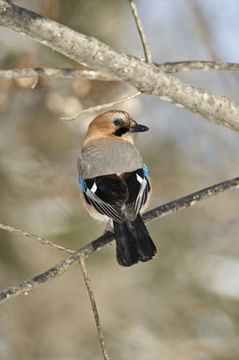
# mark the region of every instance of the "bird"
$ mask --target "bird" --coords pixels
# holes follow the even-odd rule
[[[141,212],[146,206],[151,188],[148,175],[148,170],[139,152],[134,143],[135,133],[148,131],[149,127],[137,123],[127,112],[119,110],[110,110],[99,115],[91,121],[83,141],[82,148],[78,158],[78,179],[81,189],[85,206],[91,216],[98,220],[109,221],[106,229],[110,229],[115,233],[116,247],[116,256],[118,264],[125,266],[130,266],[139,262],[145,262],[154,258],[157,251],[142,218]]]

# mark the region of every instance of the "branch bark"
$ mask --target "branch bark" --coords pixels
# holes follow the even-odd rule
[[[91,70],[85,70],[70,68],[53,68],[36,67],[32,68],[28,68],[0,70],[0,80],[12,80],[24,78],[42,78],[46,77],[52,78],[75,79],[79,79],[79,78],[91,80],[108,81],[114,81],[117,79],[104,74],[103,72]],[[173,73],[189,71],[202,70],[210,70],[233,71],[239,71],[239,63],[230,63],[211,61],[206,61],[196,60],[194,61],[168,62],[160,64],[154,63],[154,65],[158,67],[159,70],[168,73]]]
[[[9,300],[14,297],[27,294],[32,290],[47,283],[57,277],[61,275],[78,260],[82,257],[87,257],[93,254],[107,244],[114,240],[114,233],[106,233],[90,243],[81,249],[76,250],[73,254],[43,273],[38,275],[27,281],[25,281],[15,286],[0,292],[0,303]],[[194,206],[200,201],[210,198],[230,189],[235,189],[239,187],[239,177],[225,181],[207,188],[201,190],[181,198],[165,204],[145,213],[143,216],[144,221],[148,222],[153,220],[173,213],[186,208]],[[14,232],[28,237],[36,241],[39,241],[37,236],[26,233],[13,228]],[[46,239],[43,243],[45,245],[51,246]],[[2,229],[10,231],[5,225]]]
[[[177,105],[205,118],[211,122],[231,128],[232,130],[239,131],[239,106],[226,97],[213,94],[194,86],[187,84],[172,76],[166,74],[158,69],[155,65],[149,64],[115,50],[109,46],[101,42],[96,39],[77,32],[52,20],[43,17],[33,12],[13,4],[6,0],[0,0],[0,25],[5,26],[11,29],[24,34],[82,64],[102,72],[116,80],[126,81],[135,87],[138,91],[155,96],[163,100]]]
[[[197,60],[193,61],[185,61],[173,62],[169,62],[162,64],[156,64],[160,70],[169,73],[175,73],[184,71],[197,70],[211,70],[232,71],[238,71],[239,69],[239,64],[237,63],[230,63],[214,61],[208,61]]]
[[[57,78],[72,79],[79,78],[91,80],[112,81],[113,79],[103,73],[98,71],[74,69],[75,68],[47,68],[38,67],[34,68],[11,69],[7,70],[0,70],[0,80],[11,80],[25,78],[33,78],[48,77]]]

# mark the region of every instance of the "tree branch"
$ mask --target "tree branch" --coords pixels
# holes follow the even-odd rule
[[[108,243],[114,240],[114,234],[107,233],[101,236],[92,242],[81,249],[77,250],[70,256],[41,274],[38,275],[29,280],[23,282],[18,285],[9,288],[0,292],[0,303],[8,300],[14,297],[21,295],[26,295],[32,290],[38,287],[47,283],[57,277],[64,274],[67,269],[77,261],[78,261],[80,257],[87,257],[99,250]]]
[[[174,73],[183,71],[198,70],[212,70],[233,71],[239,71],[239,64],[237,63],[230,63],[214,61],[208,61],[196,60],[194,61],[187,61],[171,62],[167,62],[163,64],[156,64],[160,70],[169,73]]]
[[[46,245],[55,249],[57,249],[64,252],[71,253],[71,254],[75,252],[74,250],[68,249],[64,247],[54,243],[48,240],[44,239],[37,235],[31,234],[27,232],[20,229],[15,228],[11,226],[0,223],[0,229],[17,234],[18,235],[26,237],[41,244],[42,245]]]
[[[100,71],[117,80],[127,81],[141,92],[158,97],[163,100],[177,105],[205,118],[214,123],[229,127],[234,130],[239,131],[239,106],[223,96],[215,95],[199,88],[185,83],[174,77],[166,74],[153,65],[119,52],[94,38],[85,35],[72,30],[52,20],[43,17],[33,12],[12,4],[5,0],[0,0],[0,24],[18,32],[20,32],[82,64],[95,70]]]
[[[133,0],[128,0],[130,5],[133,16],[135,20],[136,25],[141,41],[143,46],[145,57],[147,63],[152,63],[152,57],[150,49],[148,45],[146,36],[144,32],[142,24],[138,14],[137,8]]]
[[[114,233],[106,233],[90,243],[81,249],[77,250],[70,256],[43,273],[38,275],[27,281],[25,281],[15,286],[0,292],[0,303],[9,300],[14,297],[25,294],[27,294],[32,290],[47,283],[63,273],[81,257],[87,257],[100,250],[105,245],[114,240]],[[183,209],[194,206],[200,201],[210,198],[230,189],[234,189],[239,188],[239,177],[237,177],[198,191],[186,196],[160,206],[144,214],[143,218],[146,223],[160,217],[166,216]],[[50,245],[46,241],[44,245]],[[23,235],[25,234],[21,233],[19,234]]]
[[[67,117],[63,116],[60,119],[65,122],[73,121],[74,120],[80,115],[84,113],[90,112],[90,113],[104,110],[125,102],[131,100],[140,95],[141,95],[141,92],[138,92],[128,96],[112,102],[90,107],[82,110],[78,112],[73,115]]]
[[[89,70],[82,70],[71,68],[52,68],[36,67],[34,68],[11,69],[5,70],[0,70],[0,80],[12,80],[24,78],[43,78],[48,77],[52,78],[73,79],[77,79],[81,78],[90,80],[109,81],[115,81],[116,79],[105,74],[99,71]],[[173,73],[196,70],[210,70],[233,71],[239,71],[239,63],[230,63],[211,61],[206,61],[196,60],[194,61],[190,61],[168,62],[161,64],[154,63],[155,66],[157,66],[159,70],[168,73]]]
[[[48,68],[37,67],[33,68],[17,69],[4,70],[0,70],[0,80],[9,80],[25,78],[33,78],[48,77],[59,78],[70,79],[81,78],[91,80],[112,81],[113,79],[99,71],[87,70],[80,70],[72,68],[58,68],[60,69]]]
[[[93,291],[90,276],[89,278],[88,272],[86,266],[84,257],[79,257],[79,261],[84,279],[84,280],[87,290],[90,300],[93,313],[97,330],[97,332],[104,360],[109,360],[109,358],[107,350],[105,345],[101,324],[99,314],[98,312],[94,294]]]

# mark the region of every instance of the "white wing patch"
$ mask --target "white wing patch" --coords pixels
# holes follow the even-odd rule
[[[143,181],[144,180],[141,176],[136,173],[137,182],[138,181],[141,185]]]
[[[145,200],[145,198],[147,191],[147,181],[146,179],[141,177],[140,175],[136,174],[137,181],[140,183],[140,189],[134,205],[134,210],[136,215],[137,214],[139,213],[142,206]]]
[[[97,186],[95,182],[94,183],[90,190],[91,192],[95,193],[97,189]]]

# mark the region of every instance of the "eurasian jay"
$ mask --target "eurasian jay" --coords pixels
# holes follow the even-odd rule
[[[89,213],[98,220],[110,220],[113,224],[116,242],[116,246],[117,260],[120,265],[126,266],[130,266],[140,261],[144,262],[153,259],[156,253],[156,248],[148,232],[141,216],[140,212],[146,204],[150,188],[147,168],[143,161],[141,156],[134,144],[134,133],[148,131],[148,127],[136,123],[127,112],[111,110],[96,117],[90,124],[83,142],[82,150],[79,156],[78,162],[79,180],[84,199],[85,205]]]

